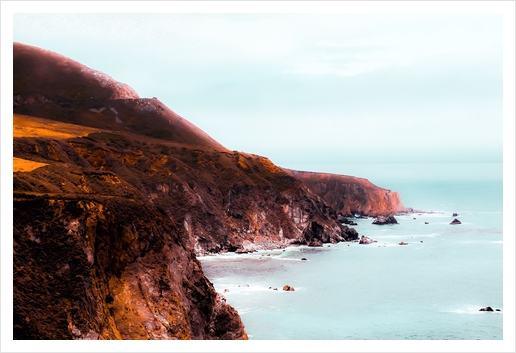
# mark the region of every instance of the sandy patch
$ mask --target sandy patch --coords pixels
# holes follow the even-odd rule
[[[71,138],[76,137],[86,136],[91,133],[100,131],[98,129],[92,128],[50,120],[32,117],[18,114],[13,114],[13,137],[17,138],[22,137]]]
[[[48,164],[36,162],[20,158],[14,157],[13,158],[13,172],[28,172],[33,171],[33,170],[43,166],[48,165]]]

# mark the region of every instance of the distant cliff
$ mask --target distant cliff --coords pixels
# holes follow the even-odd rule
[[[373,216],[394,214],[407,211],[400,198],[398,192],[385,189],[377,186],[365,179],[351,176],[326,173],[304,172],[291,170],[287,170],[306,185],[316,194],[322,198],[335,211],[345,216],[364,215],[369,216]]]
[[[357,179],[346,184],[359,190],[348,196],[345,188],[335,187],[322,194],[308,178],[277,166],[265,157],[228,150],[197,127],[173,112],[157,99],[142,99],[129,87],[58,54],[19,43],[14,43],[14,171],[13,175],[14,193],[14,339],[239,339],[247,337],[241,319],[204,276],[196,255],[229,251],[241,252],[303,244],[314,246],[357,239],[358,232],[337,222],[337,212],[358,212],[371,215],[389,211],[402,205],[396,193],[390,200],[378,188]]]

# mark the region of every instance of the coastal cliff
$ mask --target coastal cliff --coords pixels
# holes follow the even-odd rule
[[[366,179],[351,176],[326,173],[307,172],[291,170],[287,170],[294,176],[299,179],[312,190],[315,194],[319,196],[336,212],[346,216],[362,215],[376,217],[382,215],[388,215],[406,212],[409,210],[403,204],[398,192],[389,190],[376,186]]]
[[[157,99],[141,99],[132,88],[59,54],[19,43],[14,43],[14,94],[13,98],[14,140],[13,148],[14,222],[13,234],[14,286],[14,339],[244,339],[248,337],[239,316],[214,289],[203,273],[195,255],[231,251],[242,252],[304,244],[312,246],[358,239],[358,232],[337,222],[337,213],[348,209],[334,207],[319,190],[295,172],[278,167],[265,157],[228,150],[200,129],[172,111]],[[360,209],[367,215],[379,214],[402,204],[397,197],[381,203],[374,198],[378,188],[366,189],[354,201],[348,212]],[[345,198],[346,194],[339,191],[334,199]]]
[[[203,274],[200,264],[191,251],[185,247],[184,234],[171,221],[148,202],[135,198],[98,194],[92,197],[60,194],[40,195],[25,193],[14,193],[13,260],[13,309],[14,339],[247,339],[244,327],[236,311],[226,304]]]

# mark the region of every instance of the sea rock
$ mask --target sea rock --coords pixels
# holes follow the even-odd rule
[[[478,311],[487,311],[491,312],[494,311],[490,306],[482,308]]]
[[[450,224],[452,225],[457,224],[461,224],[461,222],[457,219],[455,218]]]
[[[380,215],[371,223],[374,224],[380,225],[389,224],[398,224],[398,223],[394,216],[390,215],[391,216],[386,216]]]
[[[341,223],[349,225],[357,225],[357,223],[350,220],[346,217],[339,213],[337,216],[337,220]]]
[[[359,241],[359,244],[370,244],[376,242],[376,240],[374,240],[366,236],[362,235]]]
[[[398,245],[408,245],[408,243],[401,241],[403,242],[398,243]]]
[[[300,260],[305,261],[307,260],[307,258],[303,258]]]
[[[502,311],[500,309],[496,309],[495,311]]]
[[[453,212],[452,217],[456,217],[460,214],[457,213],[454,213]]]
[[[429,224],[429,222],[424,222],[425,224]]]
[[[283,287],[283,291],[295,291],[294,287],[288,286],[290,285],[286,285]]]

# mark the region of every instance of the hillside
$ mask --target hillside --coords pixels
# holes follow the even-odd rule
[[[116,81],[106,74],[99,72],[61,55],[47,50],[19,43],[14,43],[13,73],[14,77],[13,104],[15,113],[108,130],[130,132],[184,144],[220,150],[226,150],[223,146],[197,127],[172,111],[157,99],[141,99],[133,89],[126,85]]]

